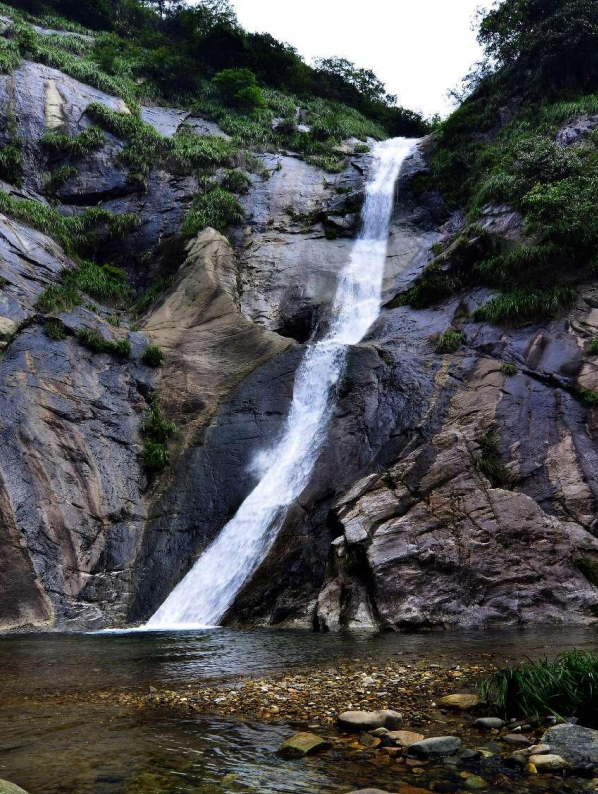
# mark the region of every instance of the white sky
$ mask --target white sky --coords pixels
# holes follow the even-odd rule
[[[399,104],[422,111],[427,115],[439,112],[444,115],[451,107],[445,93],[460,82],[474,62],[480,59],[480,51],[471,25],[477,6],[490,6],[489,0],[232,0],[242,26],[252,32],[268,32],[278,39],[294,46],[309,64],[314,57],[343,56],[361,67],[373,69],[386,84],[390,94],[398,94]]]

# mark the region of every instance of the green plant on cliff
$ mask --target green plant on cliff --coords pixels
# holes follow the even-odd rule
[[[78,158],[86,156],[103,147],[106,142],[106,137],[103,131],[97,126],[93,126],[74,136],[70,136],[63,133],[52,131],[45,134],[41,142],[44,147],[51,151],[72,156],[74,158]]]
[[[85,327],[76,330],[75,336],[80,344],[87,349],[94,353],[108,353],[120,358],[129,358],[131,351],[131,343],[126,339],[114,341],[105,339],[99,332],[94,329]]]
[[[196,197],[182,227],[182,234],[187,237],[195,236],[198,232],[207,227],[211,227],[221,232],[225,231],[228,226],[241,223],[244,217],[244,212],[237,198],[226,190],[217,186]]]
[[[164,363],[165,357],[163,349],[156,345],[151,345],[146,348],[141,357],[143,363],[152,368],[160,368]]]
[[[457,351],[465,341],[465,337],[462,332],[451,330],[447,330],[438,340],[436,344],[436,352],[442,354],[451,354]]]
[[[492,429],[483,436],[477,440],[480,450],[475,462],[479,471],[487,477],[493,487],[498,488],[511,486],[512,480],[512,476],[510,472],[502,462],[498,436],[496,430]]]
[[[142,424],[142,434],[144,438],[143,449],[143,458],[144,464],[150,471],[160,472],[171,462],[167,443],[176,431],[176,424],[165,417],[164,411],[160,400],[155,397],[144,417]]]

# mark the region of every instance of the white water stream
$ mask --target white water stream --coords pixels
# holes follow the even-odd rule
[[[415,141],[408,139],[393,139],[376,145],[373,151],[374,162],[362,214],[362,230],[354,245],[349,263],[341,275],[332,311],[330,328],[321,340],[311,343],[296,373],[292,404],[283,434],[273,448],[259,456],[261,480],[241,505],[238,511],[146,625],[145,629],[179,629],[215,626],[229,608],[238,592],[263,560],[275,539],[290,506],[306,488],[323,445],[335,404],[334,393],[344,369],[348,347],[361,341],[379,314],[390,221],[394,204],[396,183],[403,163],[414,147]]]

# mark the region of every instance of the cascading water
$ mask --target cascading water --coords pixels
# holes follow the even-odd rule
[[[415,146],[415,140],[394,139],[376,145],[373,153],[374,161],[362,214],[362,230],[354,245],[349,263],[341,275],[332,311],[330,328],[321,340],[311,343],[296,374],[292,404],[283,434],[271,450],[260,455],[261,480],[242,504],[236,514],[146,625],[147,629],[176,629],[216,626],[241,588],[265,557],[281,527],[289,507],[306,488],[321,450],[334,408],[334,390],[342,374],[349,346],[359,343],[379,314],[389,228],[393,208],[396,182],[403,162]]]

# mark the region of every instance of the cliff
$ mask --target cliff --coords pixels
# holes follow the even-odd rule
[[[90,629],[128,625],[147,619],[233,514],[257,480],[251,461],[278,435],[287,414],[296,367],[312,331],[326,322],[339,271],[348,260],[370,162],[364,141],[346,140],[337,152],[339,166],[332,170],[285,145],[239,147],[216,123],[193,112],[142,101],[138,117],[160,156],[134,179],[127,102],[47,64],[27,60],[0,77],[0,103],[6,147],[21,142],[23,179],[3,183],[0,224],[0,628]],[[443,249],[448,270],[462,263],[464,219],[428,181],[433,139],[422,141],[401,176],[389,243],[383,312],[363,343],[352,348],[329,437],[309,487],[293,507],[271,552],[231,608],[226,621],[336,631],[594,621],[598,610],[596,515],[598,452],[597,408],[580,401],[579,392],[598,392],[598,372],[587,345],[598,336],[598,286],[589,278],[577,287],[574,303],[551,318],[497,326],[471,316],[492,294],[488,286],[464,283],[432,305],[417,309],[405,299]],[[243,221],[181,233],[205,187],[205,174],[176,154],[182,138],[187,146],[211,146],[211,178],[222,181],[241,168],[246,177],[235,198]],[[502,252],[526,241],[521,214],[510,205],[487,204],[478,227],[468,234],[466,253],[480,244]],[[78,154],[47,145],[49,131],[74,139],[97,125],[104,131],[95,148]],[[168,450],[170,466],[149,466],[147,439]],[[147,366],[152,345],[164,351],[163,367]],[[121,274],[141,301],[123,300]],[[570,139],[570,123],[559,131],[563,147]]]

